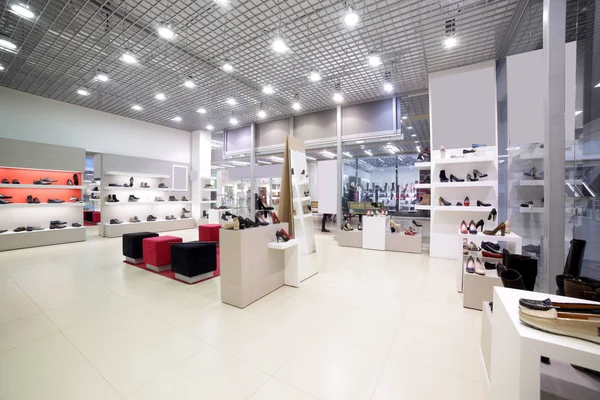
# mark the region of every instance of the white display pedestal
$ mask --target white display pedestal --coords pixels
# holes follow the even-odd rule
[[[463,247],[463,239],[466,238],[469,242],[472,241],[478,245],[479,247],[482,241],[493,242],[507,242],[507,248],[511,254],[521,254],[522,246],[522,238],[514,233],[506,234],[505,236],[493,235],[486,235],[479,231],[476,235],[468,234],[462,234],[458,229],[458,241],[459,245],[457,247],[459,253],[456,278],[457,278],[457,292],[463,292],[464,265],[463,260],[463,255],[462,251]],[[477,302],[478,306],[481,302]]]
[[[581,302],[595,304],[600,304],[583,300],[554,295],[496,287],[494,291],[492,322],[493,331],[492,340],[491,367],[491,400],[531,400],[540,399],[541,385],[541,364],[540,357],[545,356],[553,360],[569,363],[596,370],[600,369],[600,345],[578,339],[548,333],[526,326],[519,321],[519,299],[524,298],[542,300],[548,298],[555,302]]]
[[[228,221],[225,221],[221,219],[221,215],[227,211],[231,212],[231,210],[229,209],[212,209],[208,211],[209,219],[208,217],[209,222],[207,223],[212,224],[226,224]],[[228,219],[230,223],[231,219],[232,218],[228,218]]]
[[[296,239],[291,239],[287,242],[279,243],[269,243],[267,248],[275,250],[281,250],[284,252],[285,278],[285,284],[289,286],[296,287],[300,287],[300,281],[298,265],[299,258],[298,247],[298,243]]]
[[[363,233],[362,248],[367,249],[382,250],[386,250],[386,234],[389,230],[390,222],[390,217],[376,216],[370,217],[364,216],[362,220],[363,226]]]

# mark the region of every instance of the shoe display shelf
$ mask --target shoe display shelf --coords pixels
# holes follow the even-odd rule
[[[77,174],[77,180],[81,182],[82,173],[78,171],[71,171],[47,169],[35,169],[0,166],[0,179],[7,179],[11,182],[16,178],[20,184],[0,184],[0,194],[12,197],[4,200],[13,202],[8,204],[0,204],[0,230],[8,230],[0,235],[0,251],[36,247],[82,241],[86,241],[86,233],[83,224],[83,202],[70,202],[71,196],[82,200],[84,186],[67,184],[68,180],[74,183],[73,174]],[[52,220],[59,220],[67,223],[65,228],[59,229],[49,229]],[[32,184],[34,180],[39,181],[42,177],[57,181],[47,185]],[[41,227],[41,230],[14,232],[17,227]],[[40,203],[27,203],[28,195],[39,199]],[[64,203],[47,203],[48,199],[63,199]],[[81,227],[72,227],[72,223],[78,223]]]
[[[298,243],[296,239],[291,239],[286,242],[271,242],[268,244],[268,248],[274,250],[282,251],[284,258],[284,282],[286,286],[298,287],[300,286],[299,263]]]
[[[101,181],[94,181],[86,182],[86,186],[87,186],[85,195],[87,200],[86,202],[87,208],[93,211],[101,212],[102,194],[102,190]],[[97,198],[92,198],[92,196],[99,197]],[[97,188],[99,190],[93,190]]]
[[[232,213],[232,210],[227,208],[228,209],[212,209],[208,210],[208,223],[211,224],[222,224],[227,222],[229,222],[223,219],[222,218],[224,213],[228,212]]]
[[[386,235],[390,230],[390,216],[363,216],[362,220],[363,228],[363,234],[362,247],[363,249],[386,250]]]
[[[499,234],[495,235],[486,235],[479,231],[476,235],[470,234],[462,234],[458,228],[457,233],[458,238],[456,247],[458,264],[456,274],[457,279],[456,283],[457,291],[462,293],[467,299],[463,298],[463,303],[469,304],[469,308],[480,309],[482,301],[491,301],[492,293],[490,288],[494,286],[494,283],[502,284],[497,276],[496,270],[486,270],[486,276],[466,272],[465,262],[469,255],[474,257],[479,256],[483,262],[497,262],[503,259],[487,258],[482,257],[481,252],[471,252],[467,255],[463,255],[463,239],[467,239],[468,242],[474,242],[479,248],[482,241],[499,243],[501,247],[508,249],[511,254],[521,254],[522,242],[522,238],[518,235],[514,233],[508,233],[503,236]],[[481,301],[475,300],[471,297],[470,288],[478,286],[487,286],[486,292],[480,295]],[[465,278],[469,280],[469,285],[465,282]],[[494,282],[487,282],[491,279]]]
[[[281,229],[288,231],[288,223],[280,223],[243,230],[227,230],[221,229],[219,233],[220,238],[221,302],[240,308],[244,308],[254,302],[286,284],[286,251],[272,248],[275,244],[276,237],[275,233]],[[299,276],[303,275],[299,272]]]
[[[577,395],[583,390],[590,392],[589,384],[591,380],[589,376],[582,380],[580,374],[577,382],[576,372],[571,369],[563,371],[570,364],[598,371],[600,356],[600,346],[595,343],[575,338],[545,332],[523,324],[519,318],[519,299],[523,298],[537,300],[549,299],[553,302],[572,302],[600,304],[589,301],[550,294],[495,287],[493,299],[493,311],[491,315],[491,354],[490,377],[490,400],[539,400],[547,387],[553,390],[559,389],[560,382],[555,380],[553,385],[544,387],[546,378],[559,378],[570,390],[568,398],[588,398]],[[548,357],[551,361],[550,366],[540,362],[540,356]],[[562,396],[552,396],[552,398],[565,398]],[[574,381],[565,382],[569,377]],[[589,398],[599,398],[597,395]]]
[[[214,222],[215,218],[210,217],[212,210],[213,206],[217,204],[217,192],[218,194],[217,184],[218,182],[216,177],[206,176],[200,178],[200,190],[201,198],[199,202],[200,206],[200,215],[208,215],[208,218],[200,218],[199,223],[204,224],[208,223],[210,224],[221,223],[219,222]],[[216,217],[217,221],[220,217],[220,214]],[[211,185],[211,187],[204,187],[207,185]]]
[[[191,213],[186,213],[187,218],[181,218],[183,208],[190,210],[193,202],[189,199],[189,190],[171,188],[170,175],[135,172],[107,171],[102,175],[102,191],[103,195],[102,202],[103,211],[101,215],[100,235],[107,237],[119,237],[125,234],[145,231],[160,232],[195,228],[196,223]],[[110,186],[110,184],[129,185],[131,176],[133,179],[133,187],[121,187]],[[157,221],[146,221],[149,214],[157,217]],[[107,201],[108,196],[114,196],[120,201],[112,202]],[[120,224],[109,224],[114,218],[124,222]],[[139,201],[128,201],[130,195],[137,197]],[[132,217],[137,217],[141,222],[129,222]],[[178,201],[169,201],[169,196],[175,196]],[[166,216],[175,216],[175,220],[167,220]],[[149,188],[141,187],[142,182],[147,183]],[[161,197],[165,201],[153,201],[157,197]],[[161,183],[170,187],[164,188],[158,188]],[[187,201],[180,201],[182,196],[188,197]]]
[[[443,159],[440,150],[431,151],[431,206],[430,241],[430,256],[437,258],[455,259],[460,266],[460,273],[457,277],[459,291],[462,291],[462,265],[456,257],[455,243],[457,230],[462,220],[466,221],[483,219],[486,224],[485,229],[492,229],[492,222],[487,220],[489,214],[492,209],[498,207],[498,159],[496,146],[485,146],[476,148],[474,153],[463,154],[463,148],[451,149],[446,149]],[[468,173],[474,179],[474,170],[488,175],[475,181],[467,181]],[[441,182],[440,174],[443,170],[449,182]],[[449,179],[451,175],[465,180],[461,182],[454,182]],[[469,198],[470,206],[458,205],[459,201],[463,205],[467,196]],[[440,198],[450,202],[449,206],[442,205]],[[491,206],[477,206],[478,200]],[[462,237],[460,250],[462,250]]]
[[[310,206],[310,196],[304,196],[304,192],[309,190],[309,180],[305,176],[301,176],[298,178],[292,174],[292,183],[293,187],[292,196],[292,207],[296,214],[293,216],[294,220],[294,237],[299,241],[298,249],[300,254],[309,254],[315,251],[316,247],[314,237],[314,232],[313,215],[312,211],[305,213],[304,210],[304,206]]]

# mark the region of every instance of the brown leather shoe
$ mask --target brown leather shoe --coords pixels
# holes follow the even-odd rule
[[[596,301],[600,301],[600,281],[590,278],[582,277],[571,279],[566,279],[564,283],[565,296],[583,299]]]

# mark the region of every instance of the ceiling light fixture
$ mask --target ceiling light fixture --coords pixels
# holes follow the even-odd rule
[[[260,109],[257,113],[258,118],[264,119],[265,117],[266,119],[267,114],[264,110]]]
[[[411,130],[414,128],[412,126],[408,126],[407,129]]]
[[[272,86],[270,85],[265,85],[264,87],[263,85],[262,92],[265,94],[270,95],[274,93],[274,90]]]
[[[335,158],[336,156],[336,154],[328,151],[327,150],[323,150],[322,153],[323,156],[330,158]]]
[[[301,109],[302,107],[300,103],[301,102],[296,101],[294,102],[293,102],[291,106],[292,108],[293,109],[297,111]]]
[[[581,115],[580,114],[584,111],[578,110],[576,111],[575,112],[575,116]]]
[[[270,160],[277,162],[282,162],[285,160],[282,157],[272,156],[271,155]]]
[[[458,43],[458,41],[456,37],[453,36],[445,38],[444,43],[444,47],[448,49],[451,48],[455,47]]]
[[[317,82],[321,80],[322,78],[319,72],[315,71],[312,71],[309,75],[309,77],[310,81],[315,82]]]
[[[372,152],[370,151],[372,150],[364,150],[365,154],[367,154],[369,156],[373,156]]]
[[[232,117],[229,118],[229,123],[232,125],[237,125],[239,122],[237,118],[232,116]]]
[[[0,64],[0,71],[4,71],[5,69],[4,65]]]
[[[190,89],[192,89],[196,87],[196,85],[192,79],[191,80],[191,76],[190,78],[186,80],[183,84],[186,87]]]
[[[9,50],[14,50],[18,47],[15,44],[10,41],[7,37],[1,36],[0,37],[0,48],[3,48]]]
[[[82,96],[88,96],[90,94],[85,88],[81,88],[77,90],[77,94],[78,94]]]
[[[306,158],[307,160],[316,161],[316,158],[310,156],[306,156]]]
[[[158,93],[155,95],[155,99],[160,100],[158,101],[162,101],[166,100],[166,96],[162,93]]]
[[[267,161],[261,160],[257,160],[257,163],[267,165],[272,165],[272,163]]]
[[[246,166],[251,164],[249,162],[239,161],[233,160],[235,161],[231,161],[232,164],[239,166]]]
[[[394,91],[394,86],[393,84],[389,82],[385,82],[383,85],[383,88],[385,92],[390,93]]]
[[[411,137],[417,137],[417,135],[415,134],[411,134]]]
[[[214,126],[211,124],[207,124],[205,128],[210,131],[214,130]]]
[[[201,114],[206,114],[207,112],[208,111],[204,108],[200,108],[196,111]]]
[[[352,154],[348,152],[344,152],[342,153],[348,157],[352,157]]]
[[[416,139],[415,143],[419,143],[418,139],[417,141]]]
[[[273,41],[272,46],[273,51],[277,53],[283,53],[289,50],[289,48],[286,44],[283,39],[278,37]]]
[[[222,66],[222,69],[227,72],[231,72],[234,69],[231,63],[227,61],[225,61]]]
[[[338,92],[337,92],[333,95],[333,99],[336,103],[340,103],[344,101],[344,98],[342,94]]]
[[[142,111],[143,109],[144,108],[140,105],[135,104],[135,106],[134,104],[131,108],[136,111]]]
[[[237,105],[237,101],[233,98],[227,98],[226,101],[227,104],[231,106],[233,106]]]
[[[128,51],[129,52],[125,52],[121,57],[121,60],[126,63],[129,64],[134,64],[138,62],[138,61],[134,54]]]
[[[403,120],[405,120],[409,117],[405,116],[402,116],[401,119]]]
[[[357,13],[350,8],[349,7],[348,11],[343,18],[345,25],[351,27],[356,25],[359,21],[359,17]]]
[[[595,88],[600,88],[600,82],[593,87]]]
[[[176,116],[171,119],[171,120],[175,122],[181,122],[182,120],[183,119],[179,116]]]
[[[373,54],[368,57],[368,59],[369,65],[372,67],[377,67],[381,65],[382,63],[380,56],[376,54]]]
[[[363,144],[364,142],[364,140],[358,140],[357,139],[356,144]]]
[[[10,5],[12,12],[24,18],[29,19],[35,19],[36,15],[30,10],[28,5],[21,3],[14,3]]]
[[[169,40],[173,39],[176,35],[175,33],[172,29],[170,24],[168,25],[162,26],[157,29],[158,35],[164,39]]]
[[[215,0],[215,2],[223,7],[227,6],[228,5],[230,1],[228,0]]]
[[[110,79],[109,78],[105,73],[99,73],[93,78],[97,81],[102,82],[106,82]]]

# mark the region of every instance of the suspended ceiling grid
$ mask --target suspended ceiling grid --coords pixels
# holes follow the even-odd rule
[[[244,124],[256,120],[256,113],[261,103],[271,119],[292,114],[290,104],[297,95],[305,112],[333,107],[332,94],[338,84],[346,103],[357,103],[388,96],[381,90],[386,72],[399,94],[426,90],[428,73],[495,58],[496,45],[502,40],[518,0],[425,0],[347,1],[360,14],[360,24],[352,29],[343,25],[344,2],[323,0],[289,1],[234,0],[225,8],[211,0],[191,1],[111,1],[93,0],[53,1],[31,0],[28,5],[40,17],[34,22],[18,17],[8,11],[9,1],[2,2],[0,30],[19,46],[18,53],[0,52],[0,62],[8,68],[0,77],[0,85],[38,95],[136,119],[190,131],[204,128],[210,122],[218,129],[225,128],[232,113]],[[442,48],[446,21],[454,18],[459,45],[452,49]],[[179,36],[169,42],[157,36],[156,27],[170,22]],[[271,51],[270,44],[277,35],[284,38],[291,51],[281,56]],[[381,55],[383,65],[377,68],[368,67],[366,57],[373,51]],[[119,58],[128,49],[141,61],[135,65],[124,64]],[[323,74],[323,81],[316,83],[308,82],[307,75],[313,69]],[[109,74],[110,81],[103,84],[92,79],[99,70]],[[225,73],[220,67],[226,58],[236,67],[233,73]],[[277,92],[269,97],[260,92],[263,84],[271,84]],[[198,86],[194,89],[183,88],[182,83],[190,75]],[[232,108],[224,102],[227,97],[237,98],[239,105]],[[75,90],[84,86],[91,92],[89,96],[78,96]],[[168,100],[161,102],[153,99],[157,92],[165,93]],[[141,104],[145,109],[140,112],[131,109],[132,104]],[[202,106],[209,112],[203,116],[195,111]],[[170,121],[175,116],[182,116],[182,123]]]

